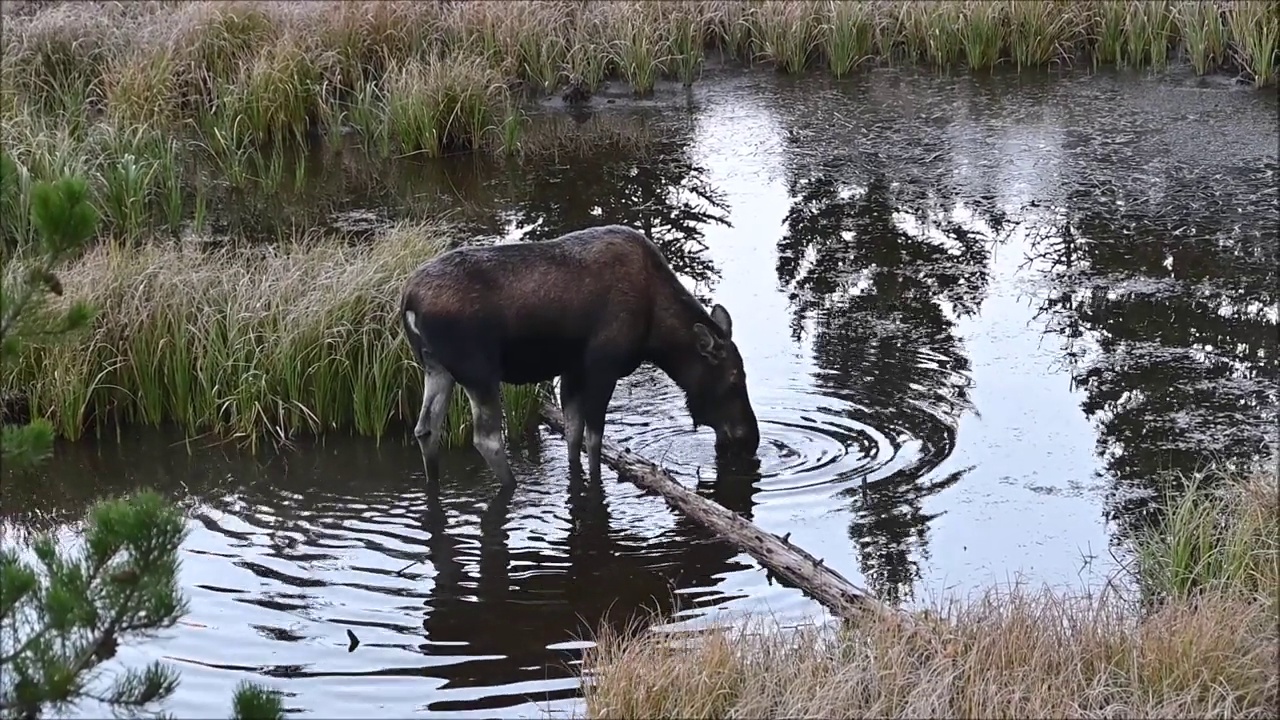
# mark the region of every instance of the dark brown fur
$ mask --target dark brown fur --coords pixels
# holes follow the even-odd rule
[[[719,304],[709,313],[680,282],[655,245],[635,229],[614,225],[578,230],[551,241],[456,248],[421,265],[408,280],[402,295],[401,318],[411,346],[426,375],[423,410],[414,434],[426,441],[430,464],[434,465],[436,437],[455,381],[465,389],[473,407],[476,446],[503,480],[511,481],[501,437],[499,383],[522,384],[561,378],[561,404],[565,413],[571,462],[578,463],[585,435],[592,476],[599,474],[599,449],[607,406],[618,379],[634,372],[644,362],[652,362],[683,388],[694,425],[709,425],[716,430],[718,450],[754,453],[759,441],[758,427],[748,396],[742,359],[732,340],[732,319]]]

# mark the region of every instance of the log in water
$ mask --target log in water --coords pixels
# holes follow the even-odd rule
[[[866,590],[856,585],[786,538],[767,533],[736,513],[683,487],[664,468],[612,442],[607,437],[602,440],[602,460],[622,476],[643,489],[659,493],[672,507],[748,553],[773,573],[815,599],[842,620],[855,622],[866,618],[868,613],[902,620],[904,616],[876,599]],[[544,420],[554,431],[564,434],[564,420],[559,408],[545,401],[540,409]]]

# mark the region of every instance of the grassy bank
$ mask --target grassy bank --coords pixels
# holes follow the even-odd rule
[[[683,0],[663,2],[224,2],[6,3],[0,114],[9,119],[31,109],[78,131],[106,117],[121,126],[192,129],[211,143],[237,146],[343,127],[388,140],[402,152],[508,151],[519,142],[519,97],[571,88],[588,94],[607,79],[620,80],[645,95],[661,77],[696,82],[709,55],[770,66],[791,74],[817,69],[840,76],[877,63],[920,63],[938,68],[1083,64],[1160,68],[1185,58],[1198,73],[1241,72],[1257,86],[1274,84],[1280,21],[1274,2],[1171,0],[1057,2],[1053,0],[882,1],[878,2]]]
[[[29,204],[31,189],[36,181],[73,175],[87,179],[101,217],[101,236],[116,244],[138,244],[160,237],[171,239],[185,234],[206,235],[225,218],[227,206],[254,207],[290,219],[280,226],[324,224],[329,207],[349,201],[352,188],[326,188],[309,153],[284,142],[258,149],[246,138],[208,143],[174,135],[157,126],[121,124],[105,119],[79,131],[28,109],[0,125],[0,248],[28,246],[34,236],[27,212],[20,210]],[[637,118],[599,114],[581,123],[562,115],[543,116],[535,122],[525,117],[515,126],[521,136],[511,156],[521,162],[563,162],[565,157],[585,157],[592,153],[640,152],[654,143],[653,131]],[[423,204],[412,178],[426,167],[409,159],[387,160],[388,139],[384,136],[357,139],[354,145],[330,147],[347,166],[370,167],[369,187],[378,186],[396,195],[392,205],[411,209],[416,217],[431,217],[432,209]]]
[[[354,247],[333,239],[306,238],[271,248],[211,250],[194,246],[152,243],[138,249],[96,248],[59,273],[67,302],[83,298],[99,311],[89,335],[70,342],[32,346],[0,383],[0,396],[15,393],[26,396],[31,414],[49,418],[62,437],[74,440],[86,432],[131,423],[177,423],[191,436],[208,432],[253,443],[265,438],[287,440],[299,433],[350,431],[379,438],[389,430],[412,427],[420,403],[422,380],[401,331],[396,308],[404,280],[412,269],[447,245],[448,229],[431,225],[395,227],[373,243]],[[535,416],[538,387],[503,387],[508,428],[517,428]],[[455,396],[447,426],[450,445],[469,442],[470,409],[460,391]]]
[[[1141,540],[1137,573],[1146,604],[1110,588],[1090,597],[1014,590],[948,605],[917,617],[917,629],[884,622],[836,633],[810,629],[784,633],[759,622],[731,631],[715,631],[678,647],[655,633],[626,636],[602,635],[583,665],[590,677],[586,697],[589,717],[985,718],[990,717],[1276,717],[1280,710],[1280,596],[1280,486],[1273,469],[1226,485],[1221,493],[1194,490],[1171,504],[1164,527]]]

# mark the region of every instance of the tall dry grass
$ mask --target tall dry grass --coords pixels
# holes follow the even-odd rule
[[[99,246],[60,273],[66,301],[87,300],[99,311],[90,333],[73,341],[32,345],[0,381],[0,395],[26,395],[32,414],[49,418],[60,435],[70,439],[125,423],[176,423],[192,436],[207,432],[252,443],[265,439],[286,441],[298,434],[350,431],[379,438],[394,427],[411,427],[418,409],[423,381],[403,336],[397,310],[400,290],[409,271],[444,248],[449,236],[445,226],[398,226],[368,245],[353,246],[333,239],[307,238],[268,248],[210,250],[190,245],[149,244],[137,250]],[[537,413],[538,386],[503,387],[509,432],[520,429]],[[460,391],[451,408],[447,443],[469,443],[470,412]]]
[[[1144,582],[1154,582],[1164,601],[1145,610],[1114,587],[1088,596],[1019,589],[988,592],[975,599],[941,604],[909,624],[879,620],[839,630],[811,627],[788,631],[762,620],[700,635],[603,632],[584,662],[588,717],[787,718],[1205,717],[1270,718],[1280,713],[1280,642],[1277,567],[1280,557],[1280,487],[1273,471],[1238,479],[1218,495],[1193,490],[1173,503],[1163,527],[1141,540]]]
[[[7,85],[0,108],[26,104],[71,123],[86,124],[101,112],[124,121],[223,126],[243,117],[259,139],[342,123],[354,100],[375,86],[389,103],[398,100],[387,84],[405,77],[406,68],[432,68],[436,72],[415,74],[421,97],[444,104],[430,113],[439,122],[472,111],[441,89],[465,87],[460,95],[484,97],[490,117],[510,111],[508,98],[492,91],[496,82],[538,93],[551,93],[571,80],[592,90],[609,77],[628,83],[640,94],[650,93],[660,78],[695,82],[709,52],[744,62],[763,61],[792,74],[820,66],[840,76],[863,64],[909,61],[984,69],[1004,62],[1027,68],[1072,63],[1086,56],[1100,63],[1162,68],[1174,57],[1186,57],[1197,72],[1240,71],[1259,86],[1275,82],[1280,9],[1264,0],[1018,0],[880,0],[865,3],[842,0],[621,0],[604,4],[548,0],[439,2],[378,1],[252,2],[205,2],[57,3],[30,13],[7,13],[0,68]],[[491,120],[468,129],[478,135],[499,124]]]

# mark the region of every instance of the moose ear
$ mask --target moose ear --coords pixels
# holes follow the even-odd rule
[[[715,304],[710,312],[711,317],[723,331],[726,337],[732,337],[732,319],[726,308],[719,304]]]
[[[716,351],[716,340],[707,326],[701,323],[695,323],[694,328],[697,350],[703,355],[714,362],[719,360],[719,355]]]

